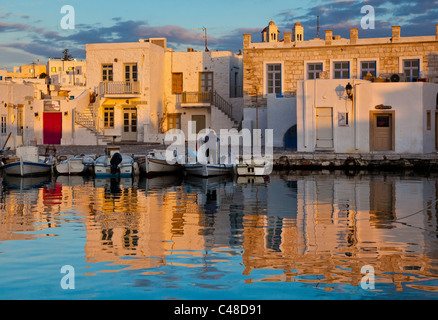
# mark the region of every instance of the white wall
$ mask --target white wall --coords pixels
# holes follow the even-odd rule
[[[311,80],[298,82],[297,95],[298,152],[314,152],[316,144],[316,108],[324,107],[333,108],[333,125],[334,153],[370,153],[370,111],[377,111],[376,106],[380,105],[391,106],[390,111],[394,112],[395,122],[395,153],[427,153],[435,150],[434,135],[434,111],[432,107],[436,105],[436,93],[438,89],[438,85],[429,83],[375,83],[359,80]],[[344,89],[349,81],[355,86],[354,97],[354,107],[352,101],[347,99]],[[338,126],[338,112],[349,112],[349,126]],[[431,130],[426,130],[426,110],[432,110],[432,123]]]
[[[274,95],[268,95],[267,108],[267,128],[273,129],[274,147],[284,147],[284,136],[287,131],[293,126],[297,124],[296,109],[296,98],[278,98]]]

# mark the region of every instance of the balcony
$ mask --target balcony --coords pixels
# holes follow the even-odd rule
[[[205,91],[203,92],[182,92],[181,97],[181,106],[184,107],[206,107],[211,106],[213,96],[210,91]]]
[[[123,98],[138,97],[140,94],[140,83],[131,81],[115,81],[111,82],[101,82],[99,85],[98,92],[99,96],[112,97],[119,97]]]

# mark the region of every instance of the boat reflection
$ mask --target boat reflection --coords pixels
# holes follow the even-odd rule
[[[87,180],[82,177],[58,177],[55,183],[38,182],[36,189],[25,187],[22,179],[2,183],[8,191],[4,191],[1,203],[3,240],[17,240],[3,235],[20,230],[19,221],[5,218],[8,214],[17,216],[17,206],[21,205],[22,216],[32,215],[33,219],[26,220],[26,230],[47,218],[37,212],[50,212],[52,218],[58,214],[73,210],[82,214],[86,240],[84,249],[86,263],[90,265],[90,276],[98,273],[131,270],[135,279],[148,275],[174,273],[177,266],[183,277],[202,272],[204,279],[191,279],[198,284],[208,278],[212,288],[240,286],[245,287],[248,283],[285,281],[316,285],[329,291],[347,284],[357,288],[363,276],[360,269],[367,264],[373,266],[378,274],[376,281],[390,290],[403,291],[408,284],[422,291],[437,290],[438,260],[438,217],[437,213],[438,183],[436,177],[414,177],[392,174],[362,174],[347,176],[340,173],[308,172],[274,173],[266,180],[260,177],[239,179],[223,176],[205,178],[193,176],[161,176],[152,178],[106,179]],[[24,194],[35,193],[33,197],[20,197],[11,185]],[[184,281],[172,280],[178,282],[175,286],[184,286]],[[226,278],[233,272],[231,279]]]

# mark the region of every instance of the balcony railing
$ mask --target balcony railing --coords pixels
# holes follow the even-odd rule
[[[140,86],[139,82],[125,81],[115,81],[111,82],[101,82],[99,86],[99,95],[101,96],[107,94],[140,94]]]
[[[212,95],[210,91],[206,91],[204,92],[183,92],[182,95],[182,103],[186,104],[187,103],[207,103],[211,104],[212,100]]]

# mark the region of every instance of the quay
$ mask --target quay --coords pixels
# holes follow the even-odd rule
[[[349,170],[353,169],[368,170],[408,170],[431,171],[438,171],[438,153],[418,154],[398,154],[390,152],[380,153],[355,154],[339,153],[318,152],[312,153],[301,153],[294,151],[276,149],[274,152],[274,168],[279,169],[345,169]]]
[[[274,147],[273,158],[274,169],[279,170],[318,170],[322,169],[361,170],[379,170],[392,171],[403,170],[434,171],[438,172],[438,153],[414,154],[399,154],[391,152],[359,153],[343,153],[321,152],[308,153],[298,152],[294,149]],[[82,154],[87,155],[91,155],[96,157],[104,154],[106,146],[97,146],[59,145],[55,147],[56,157],[63,156],[67,158],[73,156]],[[167,147],[161,144],[145,143],[120,144],[121,153],[128,155],[144,155],[154,149],[164,149]],[[42,156],[49,149],[47,145],[39,145],[39,152]],[[6,151],[5,155],[14,155],[15,151]]]

